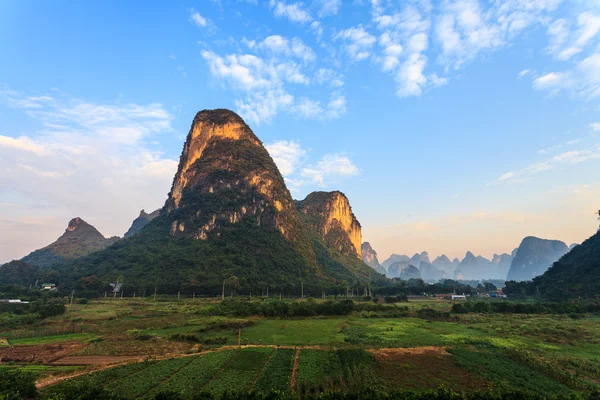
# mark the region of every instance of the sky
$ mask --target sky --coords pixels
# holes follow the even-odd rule
[[[222,0],[151,2],[140,3],[110,0],[31,2],[0,1],[0,126],[0,263],[20,258],[60,237],[71,218],[79,216],[108,236],[122,236],[142,208],[149,212],[164,205],[194,113],[203,109],[230,108],[240,114],[266,146],[281,171],[294,198],[301,199],[313,190],[341,190],[346,194],[363,229],[363,237],[378,252],[380,261],[394,253],[411,255],[425,250],[434,256],[463,257],[467,250],[486,256],[514,250],[526,235],[581,243],[596,231],[600,196],[600,44],[600,3],[596,0]]]

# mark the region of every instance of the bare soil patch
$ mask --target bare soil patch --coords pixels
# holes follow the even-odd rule
[[[471,374],[457,365],[452,355],[442,347],[420,347],[416,348],[391,348],[371,350],[378,364],[378,374],[386,383],[389,388],[398,389],[413,389],[417,390],[428,389],[436,389],[443,385],[454,390],[473,390],[490,388],[491,384],[479,377]]]
[[[9,361],[27,363],[40,363],[49,364],[56,360],[64,357],[83,348],[86,344],[78,342],[64,342],[60,343],[35,345],[28,345],[9,347],[0,347],[0,361],[5,363]]]

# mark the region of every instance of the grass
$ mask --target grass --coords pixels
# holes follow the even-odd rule
[[[347,318],[314,318],[315,319],[269,320],[262,320],[259,324],[242,330],[242,343],[257,344],[298,345],[311,345],[344,344],[344,336],[340,329],[345,322]]]
[[[53,343],[65,341],[84,341],[93,338],[93,335],[85,333],[75,333],[71,334],[57,335],[44,336],[25,338],[21,338],[9,339],[9,343],[14,346],[25,345],[35,345]]]

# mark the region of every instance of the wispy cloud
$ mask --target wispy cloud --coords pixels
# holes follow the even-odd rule
[[[521,182],[530,178],[542,172],[550,170],[559,165],[571,164],[571,165],[585,162],[589,160],[600,158],[600,145],[594,145],[591,149],[567,151],[542,161],[531,164],[519,170],[508,172],[501,175],[496,181],[510,183]]]
[[[100,218],[99,229],[110,234],[122,234],[141,207],[156,208],[164,201],[177,166],[177,160],[165,157],[147,143],[152,136],[172,133],[171,123],[173,116],[159,103],[142,105],[134,103],[117,104],[93,103],[56,94],[37,103],[41,106],[31,107],[32,96],[14,91],[6,92],[0,98],[0,106],[8,107],[29,117],[39,128],[19,136],[0,135],[2,186],[9,189],[3,194],[13,202],[24,205],[15,212],[0,207],[0,220],[11,221],[30,215],[44,216],[50,214],[55,217],[46,221],[54,235],[61,232],[70,218],[78,216],[88,219]],[[7,238],[0,234],[0,242]]]
[[[330,153],[325,155],[316,162],[309,162],[309,151],[302,148],[298,142],[294,141],[277,141],[265,146],[278,166],[280,171],[285,178],[288,185],[292,191],[297,192],[304,187],[316,187],[323,188],[346,178],[358,175],[361,171],[354,163],[347,154],[341,153]]]
[[[293,22],[302,23],[311,22],[312,18],[309,12],[305,7],[303,3],[297,2],[289,4],[284,1],[280,1],[270,0],[269,4],[272,9],[275,16],[280,17],[286,18]]]

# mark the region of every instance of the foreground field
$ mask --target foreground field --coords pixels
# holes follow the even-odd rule
[[[41,397],[55,397],[75,387],[99,387],[111,390],[122,398],[153,398],[169,392],[188,399],[205,392],[218,396],[225,391],[268,393],[273,390],[307,396],[329,391],[354,392],[371,388],[384,391],[436,389],[440,387],[465,392],[484,390],[523,390],[549,396],[591,392],[600,388],[600,318],[593,314],[452,314],[450,302],[425,300],[386,306],[375,311],[355,311],[345,315],[296,318],[269,318],[254,316],[213,315],[214,302],[204,300],[168,301],[116,300],[76,304],[64,314],[27,327],[0,332],[6,343],[0,347],[1,369],[28,370],[37,374]]]

